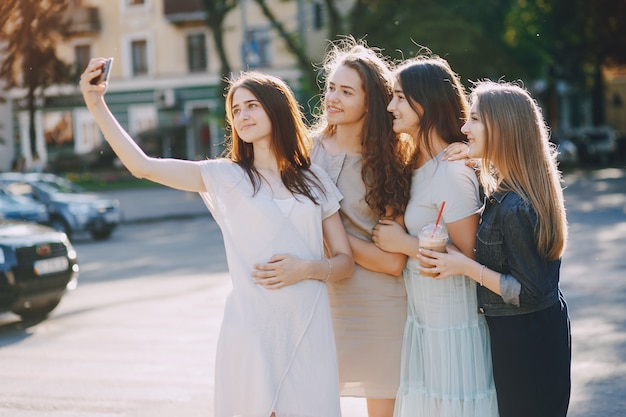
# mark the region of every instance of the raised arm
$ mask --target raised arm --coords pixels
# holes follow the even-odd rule
[[[108,81],[94,85],[89,82],[100,75],[105,61],[103,58],[93,58],[81,76],[80,83],[81,90],[87,107],[107,141],[120,160],[133,176],[147,179],[166,186],[182,190],[194,192],[201,192],[206,191],[201,175],[200,162],[174,159],[165,159],[149,157],[128,134],[114,117],[103,98],[108,85]]]

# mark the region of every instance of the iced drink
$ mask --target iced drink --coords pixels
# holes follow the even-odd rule
[[[441,224],[437,225],[435,230],[435,224],[426,224],[420,231],[418,235],[420,248],[432,250],[443,253],[446,253],[446,245],[448,241],[448,233],[445,227]],[[431,267],[434,265],[420,261],[420,265],[424,267]],[[423,272],[420,273],[423,275],[433,277],[437,276],[439,274],[434,274]]]

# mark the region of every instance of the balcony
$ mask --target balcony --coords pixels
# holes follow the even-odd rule
[[[207,12],[202,3],[202,0],[164,0],[164,15],[169,22],[176,25],[183,25],[200,23],[204,24],[207,16]]]
[[[85,34],[97,34],[100,30],[99,8],[95,7],[79,7],[77,8],[72,8],[68,10],[69,22],[69,30],[72,35]]]

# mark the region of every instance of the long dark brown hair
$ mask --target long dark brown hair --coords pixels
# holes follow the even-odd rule
[[[393,131],[393,116],[385,110],[392,97],[393,79],[389,63],[378,50],[368,46],[364,41],[357,41],[353,38],[348,37],[330,45],[330,49],[325,57],[322,67],[327,80],[331,78],[333,73],[340,67],[344,66],[354,69],[359,75],[366,97],[367,112],[361,136],[363,162],[361,175],[366,188],[365,201],[372,210],[380,216],[390,215],[394,217],[403,213],[409,200],[410,188],[410,173],[406,166],[406,144]],[[326,124],[324,100],[321,100],[322,104],[314,130],[316,136],[329,137],[336,133],[337,126]]]
[[[414,165],[417,160],[418,152],[425,152],[431,158],[435,157],[433,145],[429,139],[433,131],[448,143],[466,141],[465,135],[460,130],[468,113],[469,108],[467,96],[458,76],[454,73],[446,60],[437,56],[421,55],[403,62],[396,71],[396,75],[410,106],[419,116],[419,138],[414,138],[418,144],[412,159]],[[415,104],[419,104],[420,108]]]
[[[266,112],[270,120],[272,128],[271,135],[271,148],[277,160],[283,184],[295,195],[303,195],[317,204],[317,200],[309,187],[313,186],[324,192],[323,186],[315,174],[309,169],[311,164],[309,155],[312,144],[301,110],[292,91],[286,83],[277,77],[256,72],[244,72],[235,78],[231,79],[226,97],[226,113],[227,129],[230,133],[230,139],[226,155],[230,159],[242,167],[249,177],[255,193],[259,190],[262,176],[254,166],[254,150],[253,145],[242,140],[234,127],[232,108],[233,95],[240,88],[247,89],[254,95]]]

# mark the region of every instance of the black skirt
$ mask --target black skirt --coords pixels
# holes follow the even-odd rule
[[[500,417],[566,417],[568,409],[571,389],[571,339],[570,324],[566,301],[562,298],[559,302],[543,310],[528,314],[509,316],[487,316],[490,335],[494,379],[497,395]]]

